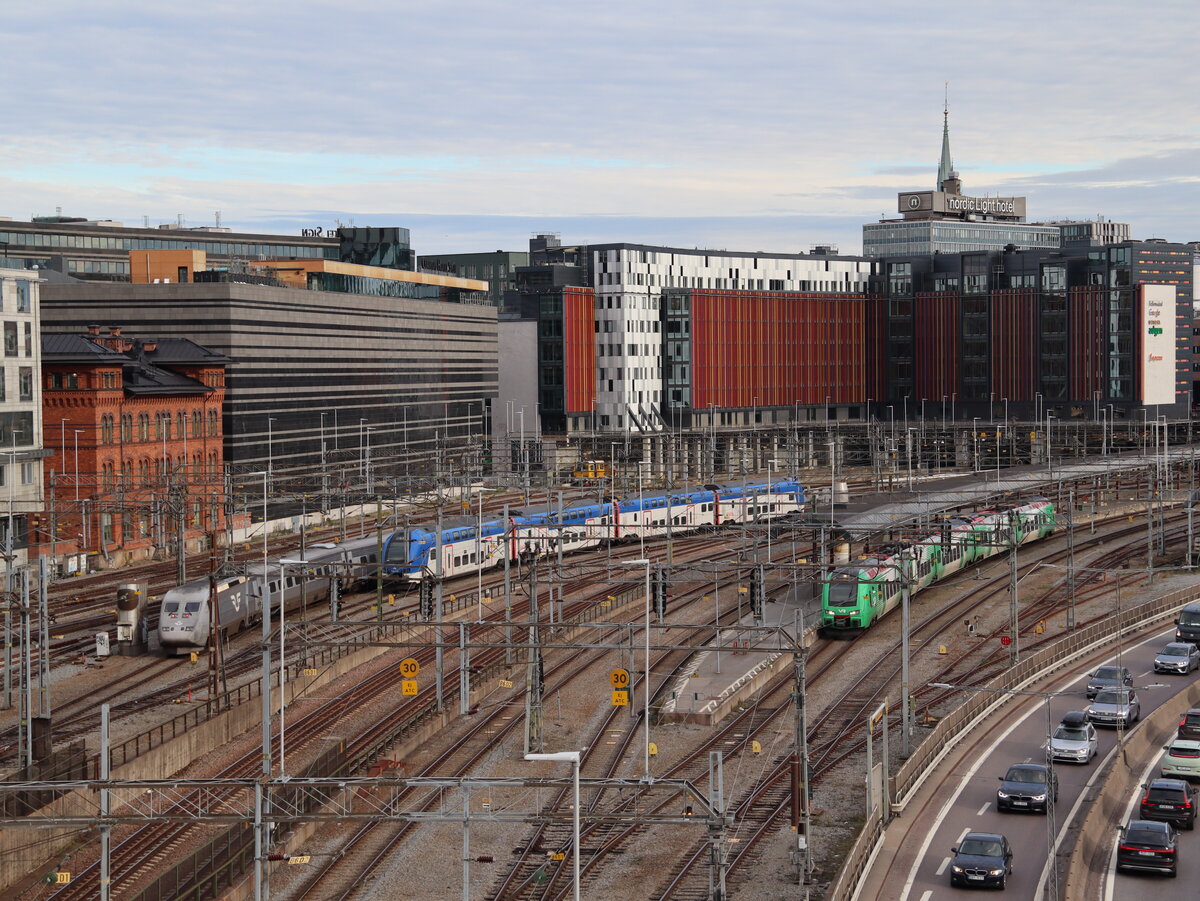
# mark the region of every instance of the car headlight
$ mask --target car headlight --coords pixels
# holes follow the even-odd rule
[[[997,797],[1001,799],[1008,799],[1009,795],[1003,791],[999,790],[997,792]]]
[[[990,876],[999,876],[1004,874],[1004,868],[996,868],[989,871]]]
[[[952,872],[958,874],[963,873],[963,867],[956,865],[952,866]]]
[[[1046,799],[1046,795],[1047,794],[1043,793],[1038,795],[1034,795],[1032,798],[1033,801],[1043,801]]]

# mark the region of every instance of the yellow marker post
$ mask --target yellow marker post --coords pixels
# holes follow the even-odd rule
[[[751,749],[752,753],[757,755],[761,753],[762,749],[760,742],[756,740],[751,740]]]

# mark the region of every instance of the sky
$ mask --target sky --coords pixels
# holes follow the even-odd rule
[[[6,133],[0,145],[0,215],[18,219],[55,214],[151,223],[211,224],[285,234],[340,224],[409,227],[418,254],[526,249],[531,233],[559,232],[565,242],[625,242],[792,253],[830,242],[849,254],[861,250],[861,224],[896,215],[896,192],[933,188],[941,141],[945,82],[949,82],[951,150],[966,193],[1027,196],[1030,220],[1104,217],[1132,224],[1134,237],[1200,240],[1200,115],[1200,71],[1193,53],[1200,3],[1166,0],[1147,6],[1105,0],[910,2],[611,2],[595,4],[348,0],[344,2],[60,2],[6,7],[0,81],[7,86]]]

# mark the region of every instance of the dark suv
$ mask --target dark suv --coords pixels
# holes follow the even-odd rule
[[[1023,763],[1010,766],[1005,776],[1000,777],[1000,786],[997,792],[997,810],[1002,812],[1013,810],[1029,810],[1046,813],[1051,801],[1056,801],[1058,792],[1057,779],[1047,766],[1042,764]]]
[[[1140,801],[1140,816],[1144,819],[1168,822],[1178,827],[1189,830],[1193,829],[1196,821],[1196,806],[1194,802],[1197,790],[1183,780],[1160,778],[1144,784],[1145,793]]]
[[[1133,820],[1120,830],[1116,867],[1118,871],[1130,869],[1164,872],[1171,877],[1177,876],[1177,844],[1176,833],[1170,824],[1143,820]]]
[[[1177,737],[1181,739],[1195,739],[1200,740],[1200,708],[1192,708],[1182,715],[1179,723]]]
[[[1132,687],[1134,681],[1131,672],[1123,666],[1106,665],[1098,668],[1089,678],[1086,690],[1088,699],[1093,699],[1099,691],[1104,689]]]
[[[952,848],[953,857],[950,868],[951,886],[991,886],[1004,889],[1007,877],[1012,871],[1012,850],[1005,836],[991,833],[971,832],[964,836],[959,845]]]

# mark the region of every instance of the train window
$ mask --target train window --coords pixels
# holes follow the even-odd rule
[[[178,603],[168,603],[164,604],[163,611],[168,614],[177,614],[179,610],[179,606]]]
[[[201,606],[201,602],[187,602],[184,608],[185,615],[191,614],[199,612]]]

